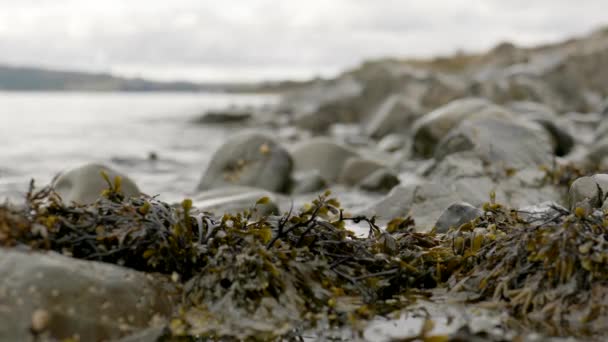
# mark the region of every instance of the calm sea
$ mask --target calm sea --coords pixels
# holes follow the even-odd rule
[[[181,93],[26,93],[0,93],[0,200],[19,201],[27,190],[30,179],[35,179],[37,185],[47,185],[58,172],[89,162],[99,162],[107,164],[126,173],[134,179],[143,191],[149,194],[160,194],[164,200],[174,200],[192,193],[212,154],[233,130],[216,126],[208,127],[191,123],[193,119],[210,109],[217,109],[232,105],[262,105],[276,103],[276,96]],[[147,160],[150,153],[158,154],[158,161]]]

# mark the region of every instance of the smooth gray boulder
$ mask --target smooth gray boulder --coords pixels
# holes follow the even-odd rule
[[[200,192],[192,196],[193,206],[198,209],[205,212],[211,212],[218,215],[222,215],[225,213],[231,213],[233,214],[240,213],[246,210],[256,209],[255,214],[256,217],[275,215],[280,215],[279,204],[288,202],[284,196],[258,188],[239,186],[233,186],[214,189]],[[256,205],[257,201],[264,197],[268,197],[270,202]]]
[[[244,133],[231,138],[216,151],[197,188],[199,190],[206,190],[234,185],[255,187],[275,192],[285,192],[288,186],[293,166],[292,160],[288,152],[272,138],[266,135],[258,133]]]
[[[382,151],[387,152],[394,152],[398,151],[403,148],[406,144],[405,138],[402,134],[393,133],[385,136],[377,143],[377,148]]]
[[[400,181],[398,176],[387,168],[383,168],[375,171],[369,175],[359,182],[358,187],[364,190],[374,192],[388,192],[396,186],[400,184]]]
[[[253,116],[252,110],[245,108],[230,108],[223,110],[212,110],[207,112],[194,120],[194,123],[199,124],[227,124],[242,123],[250,120]]]
[[[30,328],[34,328],[44,340],[63,340],[77,336],[83,341],[114,340],[148,327],[152,321],[170,317],[173,309],[175,288],[164,278],[105,263],[73,259],[53,252],[45,253],[24,252],[11,249],[0,248],[0,323],[0,341],[23,341],[34,340]]]
[[[463,99],[455,100],[426,114],[415,121],[412,126],[413,140],[413,154],[417,157],[430,158],[433,154],[437,143],[464,119],[476,114],[489,107],[494,111],[496,116],[502,116],[506,115],[503,110],[484,99],[478,98],[465,98]],[[492,115],[489,111],[485,115]]]
[[[367,159],[359,157],[353,157],[348,159],[345,163],[341,173],[339,177],[338,182],[349,186],[353,186],[361,181],[374,172],[380,169],[385,168],[385,165],[381,163],[374,160]]]
[[[601,208],[608,194],[608,174],[597,174],[592,176],[579,178],[572,183],[569,190],[569,201],[570,209],[573,210],[578,207],[589,208]]]
[[[553,201],[546,201],[541,203],[533,205],[521,207],[516,211],[520,219],[530,224],[537,223],[542,223],[550,218],[562,213],[569,211],[557,203]]]
[[[318,170],[311,170],[313,171],[296,172],[293,177],[291,189],[290,193],[295,195],[302,194],[313,193],[319,191],[323,189],[327,186],[327,182],[322,178]]]
[[[540,127],[527,123],[525,125],[497,118],[472,118],[463,121],[460,125],[452,130],[438,145],[435,152],[435,160],[440,161],[449,155],[458,154],[472,154],[486,164],[505,169],[512,169],[537,168],[541,166],[551,166],[553,161],[553,153],[551,143]]]
[[[346,161],[350,158],[358,156],[357,152],[345,146],[326,138],[314,138],[294,146],[291,152],[294,163],[294,169],[296,172],[317,170],[323,179],[331,183],[336,182],[341,174]]]
[[[411,126],[420,113],[421,109],[417,102],[402,95],[393,94],[386,98],[371,116],[364,125],[363,130],[365,134],[373,138],[380,138],[390,133],[408,131]]]
[[[451,228],[456,228],[483,215],[483,211],[476,207],[466,202],[460,202],[452,204],[445,209],[435,224],[436,232],[439,233],[445,233]]]
[[[117,175],[121,178],[121,192],[126,197],[131,197],[140,195],[140,191],[136,184],[127,176],[104,165],[98,164],[87,164],[80,167],[73,169],[61,174],[53,184],[54,190],[61,198],[64,203],[69,204],[73,202],[80,204],[93,204],[109,186],[107,182],[102,176],[102,172],[106,173],[113,185]]]
[[[498,200],[502,200],[506,198],[504,194],[496,190],[496,185],[488,178],[479,178],[472,181],[468,179],[459,179],[442,182],[436,181],[423,181],[403,186],[397,186],[385,197],[363,209],[358,214],[369,216],[377,216],[379,224],[385,223],[396,217],[405,217],[410,215],[415,220],[416,231],[430,231],[446,208],[456,202],[468,202],[475,206],[479,206],[488,201],[491,191],[496,191]]]

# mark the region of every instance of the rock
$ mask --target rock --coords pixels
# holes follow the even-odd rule
[[[347,160],[352,157],[359,155],[351,149],[326,138],[314,138],[296,145],[292,150],[292,155],[294,163],[294,171],[308,171],[317,170],[323,179],[331,183],[337,181]]]
[[[353,186],[361,181],[374,172],[385,167],[385,165],[373,160],[366,159],[358,157],[353,157],[348,159],[345,163],[341,173],[339,177],[339,183],[344,184],[349,186]]]
[[[139,196],[140,192],[136,184],[126,176],[104,165],[98,164],[87,164],[82,166],[61,174],[54,183],[53,187],[64,203],[69,204],[73,202],[80,204],[89,204],[94,203],[109,186],[107,182],[102,176],[102,172],[106,173],[113,184],[116,176],[121,176],[121,190],[125,197]]]
[[[201,192],[192,197],[194,207],[202,211],[209,212],[219,215],[226,213],[236,214],[248,210],[255,209],[255,217],[258,217],[281,214],[277,203],[284,203],[288,201],[282,196],[262,189],[249,187],[237,186],[230,187],[218,188]],[[256,205],[256,202],[263,197],[269,197],[269,203]]]
[[[465,202],[461,202],[457,203],[453,203],[445,209],[435,224],[436,232],[439,233],[444,233],[453,227],[459,227],[463,224],[471,221],[483,215],[483,211]]]
[[[395,152],[401,149],[405,146],[405,140],[403,136],[399,134],[393,133],[394,134],[389,134],[385,136],[378,142],[377,147],[380,150],[386,152]]]
[[[420,106],[416,102],[401,95],[394,94],[385,99],[378,108],[371,116],[364,125],[364,133],[373,138],[380,138],[390,133],[408,131],[411,125],[421,112]]]
[[[544,221],[561,213],[568,212],[568,210],[557,203],[552,201],[546,201],[541,203],[529,206],[522,207],[517,210],[518,216],[524,221],[530,224],[537,223],[541,223]]]
[[[253,116],[251,110],[234,108],[229,108],[225,110],[215,110],[209,111],[200,117],[194,120],[194,123],[199,124],[226,124],[241,123],[250,120]]]
[[[53,252],[45,253],[22,252],[11,249],[0,248],[0,311],[0,321],[12,324],[0,324],[0,341],[23,341],[32,340],[30,329],[41,333],[50,340],[62,340],[77,336],[83,341],[114,340],[147,327],[153,318],[168,317],[172,314],[173,298],[171,285],[162,278],[109,264],[73,259]]]
[[[327,182],[322,178],[318,170],[311,170],[313,171],[297,172],[295,173],[292,182],[291,194],[300,194],[313,193],[321,190],[327,186]]]
[[[551,136],[554,144],[554,153],[559,156],[563,156],[569,153],[574,147],[575,143],[574,138],[566,128],[561,126],[558,122],[558,116],[551,108],[546,105],[540,103],[528,101],[516,101],[508,104],[508,108],[520,115],[521,119],[539,123]]]
[[[471,180],[467,179],[452,180],[443,182],[435,181],[422,181],[416,184],[395,187],[388,195],[359,212],[359,214],[369,216],[378,216],[378,223],[385,223],[396,217],[405,217],[410,215],[414,218],[417,231],[427,231],[431,230],[445,209],[455,202],[467,202],[478,207],[488,200],[490,192],[496,190],[495,184],[488,178],[479,178]],[[496,196],[500,199],[505,199],[504,193]]]
[[[399,177],[386,168],[382,168],[373,172],[366,177],[360,182],[359,181],[358,187],[362,189],[367,191],[378,192],[387,192],[396,186],[400,184]]]
[[[608,193],[608,174],[597,174],[590,177],[581,177],[574,181],[571,186],[569,192],[569,197],[570,209],[573,210],[577,207],[582,206],[582,207],[601,208]]]
[[[287,190],[293,166],[292,159],[287,151],[270,137],[259,133],[244,133],[230,139],[216,151],[209,165],[198,186],[198,190],[205,190],[235,185],[255,187],[275,192],[283,192]]]
[[[440,142],[436,149],[435,158],[438,162],[450,154],[461,154],[470,152],[485,163],[505,170],[512,169],[537,168],[541,166],[551,166],[553,156],[552,147],[547,137],[542,135],[542,129],[516,123],[502,119],[492,118],[471,118],[464,121]]]
[[[475,98],[466,98],[453,101],[421,117],[414,123],[412,128],[413,136],[413,153],[415,157],[420,157],[427,158],[432,156],[435,150],[437,143],[462,121],[467,118],[474,116],[491,117],[510,117],[509,112],[502,108],[494,105],[485,99]]]

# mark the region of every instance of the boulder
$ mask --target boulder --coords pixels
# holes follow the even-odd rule
[[[280,214],[278,203],[285,203],[288,201],[282,196],[262,189],[242,186],[234,186],[220,188],[204,191],[192,196],[193,206],[198,209],[205,212],[211,212],[217,215],[222,215],[225,213],[237,214],[247,210],[255,209],[254,213],[256,217],[275,215]],[[270,202],[262,204],[256,204],[257,201],[264,197],[268,197]]]
[[[398,151],[404,147],[406,143],[403,135],[394,133],[384,136],[377,144],[377,148],[382,151],[387,152],[394,152]]]
[[[608,194],[608,174],[597,174],[589,177],[581,177],[574,181],[570,187],[569,194],[569,199],[570,209],[573,210],[577,207],[592,208],[601,208]]]
[[[194,123],[199,124],[228,124],[241,123],[245,122],[249,120],[253,117],[252,111],[245,108],[241,109],[235,108],[229,108],[225,110],[215,110],[207,111],[206,113],[194,120]]]
[[[546,105],[540,103],[528,101],[516,101],[508,104],[508,108],[520,116],[520,119],[537,122],[549,133],[552,139],[554,147],[554,153],[559,156],[563,156],[569,153],[574,148],[575,142],[573,137],[567,128],[570,125],[562,126],[558,121],[559,117],[557,115],[551,108]]]
[[[291,151],[294,163],[294,168],[296,172],[317,170],[323,179],[331,183],[336,182],[341,174],[346,161],[350,158],[358,156],[357,152],[347,147],[326,138],[314,138],[296,145]]]
[[[391,189],[400,184],[399,177],[386,168],[382,168],[373,172],[362,180],[357,186],[362,189],[367,191],[378,192],[389,192]]]
[[[54,191],[60,196],[64,203],[90,204],[95,202],[101,195],[104,190],[108,189],[109,185],[102,175],[102,171],[106,173],[110,181],[114,184],[115,178],[118,175],[121,179],[120,191],[127,197],[140,196],[140,192],[136,184],[128,177],[104,165],[98,164],[87,164],[61,174],[53,184]]]
[[[564,212],[568,212],[568,210],[557,203],[553,201],[546,201],[541,203],[533,205],[528,206],[520,207],[517,211],[519,218],[526,222],[530,224],[537,223],[541,223],[547,220],[552,217]]]
[[[380,138],[390,133],[408,131],[412,124],[419,115],[421,111],[419,104],[412,100],[400,95],[394,94],[386,98],[377,109],[373,112],[371,116],[364,125],[364,133],[373,138]]]
[[[428,158],[433,155],[437,143],[461,122],[465,119],[473,116],[484,117],[501,117],[510,118],[512,114],[503,108],[497,106],[484,99],[476,98],[466,98],[453,101],[417,119],[412,128],[413,138],[413,156],[418,157]]]
[[[77,260],[53,252],[45,253],[22,252],[11,249],[0,248],[0,321],[0,341],[24,341],[33,340],[32,331],[36,331],[43,340],[63,340],[73,338],[84,341],[114,340],[148,327],[151,322],[162,317],[168,318],[172,313],[175,289],[163,278],[108,264],[98,262]]]
[[[435,152],[435,160],[440,161],[450,154],[471,154],[486,164],[505,169],[514,169],[535,168],[552,165],[553,156],[551,143],[540,127],[535,127],[529,123],[525,125],[497,118],[472,118],[463,121],[459,126],[451,131],[438,145]]]
[[[445,209],[435,224],[436,232],[439,233],[446,233],[451,228],[456,228],[483,215],[483,211],[465,202],[459,202],[452,204]]]
[[[341,173],[338,180],[340,184],[344,184],[349,186],[353,186],[361,181],[374,172],[385,167],[386,166],[381,163],[373,160],[357,157],[353,157],[348,159],[345,163]]]
[[[283,192],[287,190],[293,166],[292,160],[288,152],[280,145],[267,135],[256,133],[244,133],[230,139],[216,151],[209,165],[198,186],[198,190],[205,190],[235,185],[255,187],[275,192]]]
[[[311,170],[313,171],[296,172],[293,177],[292,181],[292,185],[290,193],[296,195],[300,194],[313,193],[321,190],[327,186],[327,182],[322,178],[318,170]]]
[[[468,202],[475,206],[479,206],[489,200],[490,192],[497,190],[495,185],[490,178],[480,178],[475,180],[463,179],[441,182],[423,181],[416,184],[395,187],[388,195],[359,212],[359,214],[378,217],[378,222],[382,224],[396,217],[405,217],[410,215],[415,220],[416,231],[428,231],[432,229],[445,209],[456,202]],[[497,194],[499,200],[506,197],[503,193]]]

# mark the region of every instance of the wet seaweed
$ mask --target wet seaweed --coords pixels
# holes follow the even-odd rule
[[[120,179],[108,180],[108,188],[96,203],[88,205],[67,205],[48,187],[36,191],[32,185],[23,207],[0,205],[0,246],[56,251],[75,258],[113,263],[142,271],[165,273],[183,284],[183,300],[167,326],[170,338],[203,339],[297,339],[305,334],[326,335],[347,328],[347,338],[359,337],[369,321],[407,308],[421,296],[428,299],[439,288],[447,289],[456,299],[463,292],[469,305],[492,305],[506,308],[523,327],[554,335],[583,335],[604,333],[608,314],[608,271],[607,217],[605,212],[569,211],[557,206],[534,214],[513,210],[495,202],[495,195],[483,207],[485,215],[443,234],[417,232],[412,218],[395,218],[382,228],[377,225],[374,217],[353,217],[345,215],[340,203],[328,193],[319,196],[308,205],[277,216],[260,217],[255,215],[256,207],[269,201],[263,197],[248,211],[233,215],[214,216],[195,209],[189,199],[175,206],[147,196],[124,198],[120,190]],[[369,226],[368,236],[357,236],[347,227],[355,223]]]

